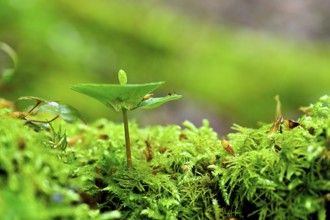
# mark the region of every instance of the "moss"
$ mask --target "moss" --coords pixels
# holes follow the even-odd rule
[[[329,166],[330,162],[329,151],[330,150],[328,129],[330,121],[329,108],[330,101],[329,97],[322,97],[320,101],[311,107],[310,115],[304,115],[298,121],[300,126],[290,129],[284,126],[274,135],[269,135],[270,125],[265,125],[257,129],[251,129],[238,126],[233,127],[237,132],[229,135],[229,139],[238,156],[224,159],[226,166],[217,168],[215,172],[218,176],[223,195],[227,200],[227,207],[245,218],[268,219],[315,219],[313,218],[325,219],[326,208],[329,204],[330,175]]]
[[[219,138],[206,121],[198,128],[188,121],[179,126],[156,126],[141,128],[134,122],[130,124],[134,169],[127,170],[125,156],[123,126],[104,119],[100,119],[90,124],[78,122],[70,124],[59,119],[48,125],[44,123],[38,131],[25,124],[23,120],[11,118],[5,115],[9,110],[1,109],[0,127],[0,215],[12,219],[110,219],[119,217],[118,210],[122,219],[223,219],[235,216],[240,219],[327,219],[330,202],[330,134],[330,97],[322,97],[318,102],[310,106],[309,111],[296,121],[300,124],[292,129],[283,123],[276,132],[269,134],[272,123],[262,125],[258,128],[247,128],[236,125],[232,126],[236,132],[227,135],[227,139],[236,156],[227,152],[221,145]],[[66,141],[65,147],[61,141],[64,136]]]

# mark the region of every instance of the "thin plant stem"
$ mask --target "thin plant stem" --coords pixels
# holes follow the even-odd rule
[[[28,113],[30,113],[43,102],[39,100],[36,101],[38,102],[34,105],[36,106],[34,106],[30,109]]]
[[[125,137],[126,149],[127,165],[128,169],[131,169],[132,167],[131,149],[130,142],[129,130],[127,114],[127,109],[125,109],[123,108],[122,110],[124,126]]]

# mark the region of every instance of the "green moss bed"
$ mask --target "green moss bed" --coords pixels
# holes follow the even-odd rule
[[[59,118],[50,123],[38,123],[11,117],[7,114],[12,110],[5,108],[0,108],[0,219],[166,219],[318,219],[330,219],[330,97],[325,96],[306,110],[293,126],[283,122],[271,133],[274,122],[261,124],[256,128],[249,128],[233,125],[234,132],[225,137],[235,154],[228,153],[221,143],[221,139],[212,129],[206,119],[203,124],[200,128],[187,121],[181,125],[140,127],[134,122],[130,123],[133,162],[133,169],[127,170],[123,126],[104,119],[87,124],[83,122],[68,123]]]

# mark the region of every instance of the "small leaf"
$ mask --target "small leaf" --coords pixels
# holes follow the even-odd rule
[[[101,102],[107,106],[112,108],[118,112],[122,109],[133,110],[141,101],[145,95],[153,91],[165,82],[155,82],[157,83],[139,84],[129,84],[125,85],[109,84],[79,84],[72,87],[73,90],[89,96],[94,98]]]
[[[38,97],[32,96],[21,96],[23,97],[19,97],[18,100],[30,100],[38,102],[49,102],[46,100]]]
[[[34,101],[38,104],[31,110],[36,109],[37,106],[40,106],[38,110],[36,111],[39,113],[48,113],[60,116],[63,120],[67,122],[72,123],[82,118],[79,111],[71,106],[58,103],[59,102],[45,100],[45,99],[33,96],[24,96],[17,99],[20,100],[25,100]]]
[[[31,101],[31,100],[36,102],[36,104],[29,110],[29,114],[30,113],[42,103],[45,103],[49,101],[46,100],[38,97],[30,96],[24,96],[17,99],[20,100],[27,100]]]
[[[183,96],[174,94],[175,95],[164,96],[166,97],[150,98],[145,100],[139,103],[134,109],[140,108],[147,109],[155,108],[165,103],[174,100],[179,99]]]
[[[127,76],[124,70],[120,69],[122,70],[119,70],[118,74],[118,78],[120,83],[120,85],[126,85],[127,83]]]
[[[53,114],[58,115],[65,121],[69,123],[72,123],[76,121],[81,119],[81,116],[79,111],[71,106],[62,104],[52,101],[42,105],[38,111],[38,113],[40,113],[44,112]]]

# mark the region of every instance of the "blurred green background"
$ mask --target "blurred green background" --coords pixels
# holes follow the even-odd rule
[[[21,96],[32,95],[69,104],[79,109],[86,120],[90,121],[99,117],[107,117],[115,121],[120,121],[120,116],[96,101],[70,90],[71,85],[79,83],[117,83],[117,73],[120,68],[127,72],[129,83],[166,82],[155,94],[161,96],[173,91],[184,96],[181,100],[169,103],[158,109],[132,112],[131,118],[135,118],[142,125],[180,123],[185,120],[189,120],[199,125],[204,117],[209,119],[213,128],[221,134],[227,132],[233,122],[246,126],[256,126],[259,121],[271,122],[275,116],[275,95],[281,95],[283,117],[293,119],[299,114],[298,108],[315,101],[321,96],[330,92],[330,48],[326,23],[309,24],[311,17],[297,18],[299,30],[292,33],[278,27],[292,27],[290,17],[306,9],[284,2],[281,7],[288,7],[291,11],[279,9],[267,14],[267,9],[276,7],[267,4],[263,10],[257,0],[251,1],[249,6],[236,0],[236,5],[229,5],[227,1],[205,1],[203,5],[197,1],[163,1],[97,0],[93,1],[81,0],[59,0],[55,1],[35,0],[20,1],[16,0],[1,0],[0,5],[0,41],[8,44],[17,52],[19,59],[19,66],[12,83],[1,86],[1,97],[14,100]],[[10,61],[4,54],[0,54],[0,69],[10,66]],[[323,30],[322,34],[308,34],[317,32],[314,27]],[[309,25],[303,30],[304,22]],[[258,10],[265,12],[258,16]]]

